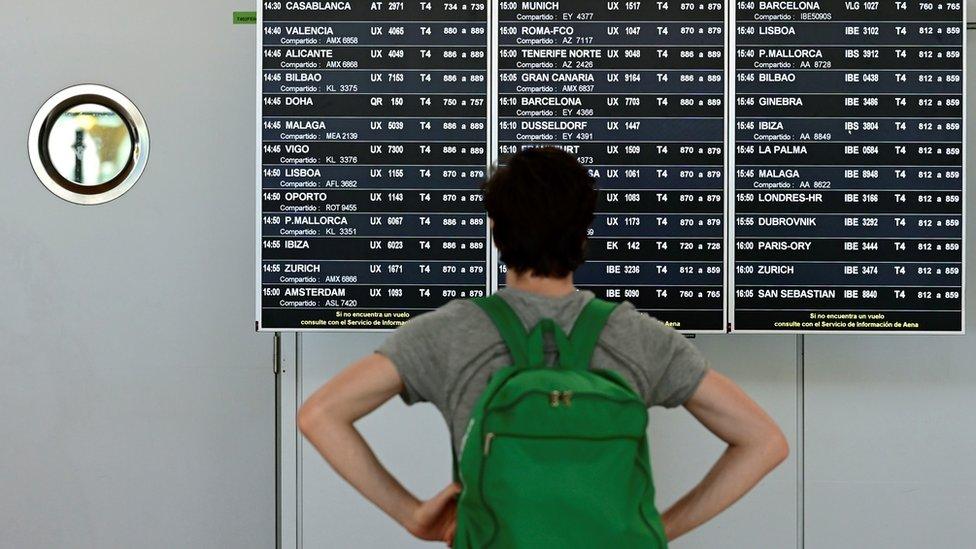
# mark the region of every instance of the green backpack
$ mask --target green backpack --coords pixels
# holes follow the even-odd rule
[[[646,431],[648,417],[645,403],[616,372],[590,369],[589,365],[597,340],[615,304],[593,298],[584,308],[568,337],[552,319],[543,319],[527,334],[517,315],[498,295],[472,300],[491,317],[513,356],[513,365],[495,372],[474,408],[454,474],[463,487],[458,502],[454,549],[570,549],[581,548],[648,549],[667,548],[663,525],[655,505]],[[545,333],[552,334],[558,349],[558,362],[552,367],[544,363],[543,344]]]

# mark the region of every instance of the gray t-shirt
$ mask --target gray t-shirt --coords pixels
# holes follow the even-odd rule
[[[431,402],[439,409],[447,422],[455,448],[458,448],[472,410],[492,373],[512,364],[511,356],[491,320],[481,308],[468,300],[454,300],[438,309],[411,319],[392,333],[376,351],[393,361],[405,386],[401,396],[406,403]],[[630,303],[624,302],[609,317],[592,358],[591,367],[613,370],[622,375],[650,406],[674,407],[683,404],[694,392],[707,369],[707,361],[684,336],[650,316],[638,312]],[[503,288],[497,293],[512,307],[528,330],[542,318],[551,318],[568,333],[583,307],[595,295],[588,291],[578,291],[563,297],[549,297],[511,288]],[[555,356],[555,345],[550,339],[546,344],[547,363],[551,363]]]

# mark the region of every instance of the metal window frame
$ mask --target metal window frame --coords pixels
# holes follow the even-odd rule
[[[35,115],[28,133],[28,154],[33,170],[40,181],[49,191],[65,201],[82,205],[94,205],[106,203],[118,198],[130,190],[145,170],[148,160],[150,148],[150,137],[146,120],[135,104],[120,92],[106,86],[94,84],[80,84],[63,89],[47,100]],[[119,174],[111,180],[103,184],[86,187],[65,179],[54,167],[47,152],[47,140],[54,120],[68,109],[83,103],[95,103],[111,109],[121,116],[129,131],[132,142],[129,161]]]

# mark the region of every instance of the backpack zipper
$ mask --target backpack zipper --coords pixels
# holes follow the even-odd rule
[[[490,432],[485,435],[483,447],[483,452],[484,456],[488,456],[490,452],[491,444],[496,435],[492,432]]]
[[[530,435],[510,433],[502,433],[491,432],[484,434],[483,455],[487,457],[490,453],[492,442],[497,438],[501,436],[508,438],[526,439],[557,440],[605,441],[622,439],[639,441],[642,437],[627,435],[614,435],[602,437],[591,437],[580,435],[555,435],[551,436],[543,435]]]
[[[639,406],[644,410],[644,403],[637,396],[610,397],[599,393],[593,392],[576,393],[572,391],[547,391],[535,389],[523,393],[513,400],[507,403],[496,406],[489,406],[485,408],[484,417],[492,413],[507,410],[519,404],[525,399],[530,398],[534,395],[543,394],[548,396],[550,406],[555,407],[559,406],[560,401],[567,406],[571,406],[573,398],[583,398],[587,397],[594,398],[618,404],[623,404],[632,403]]]
[[[574,394],[572,390],[563,391],[554,390],[548,393],[550,406],[555,407],[559,407],[561,402],[566,407],[571,407]],[[483,456],[487,457],[490,453],[492,442],[498,435],[496,432],[489,432],[484,435],[483,444]],[[591,397],[617,403],[622,403],[635,402],[634,399],[628,398],[621,399],[609,398],[601,395],[589,393],[581,393],[579,397]],[[488,410],[488,412],[501,410],[509,408],[519,403],[531,394],[537,394],[543,391],[529,391],[520,396],[518,399],[504,406]],[[577,438],[585,440],[605,440],[601,438],[581,437],[548,437],[542,436],[538,437],[534,436],[510,434],[503,434],[505,436],[517,438]],[[633,438],[631,437],[615,437],[614,438]]]
[[[549,393],[549,402],[551,407],[559,407],[561,402],[565,407],[570,407],[572,404],[573,391],[562,391],[554,390]]]

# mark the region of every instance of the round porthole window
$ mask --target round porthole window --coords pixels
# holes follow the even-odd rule
[[[68,201],[80,204],[101,204],[119,197],[132,187],[144,171],[149,151],[149,136],[145,120],[133,103],[120,93],[107,87],[95,85],[79,85],[63,90],[48,100],[36,115],[29,133],[29,153],[32,166],[39,179],[51,192]]]

